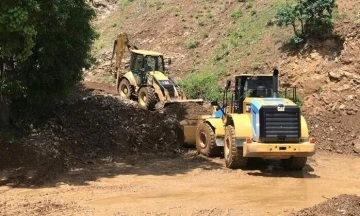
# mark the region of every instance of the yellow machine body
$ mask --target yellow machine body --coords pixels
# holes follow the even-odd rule
[[[267,159],[284,159],[289,167],[302,168],[305,159],[294,160],[293,158],[306,158],[315,155],[315,139],[310,137],[306,120],[300,112],[300,109],[294,101],[284,97],[272,96],[277,94],[277,76],[265,74],[257,75],[250,75],[246,74],[235,77],[235,96],[235,100],[230,103],[224,102],[225,107],[221,108],[218,104],[214,109],[212,114],[200,116],[197,121],[193,121],[191,125],[184,126],[184,132],[185,140],[188,145],[195,145],[200,153],[207,155],[215,155],[214,150],[218,147],[224,148],[224,155],[228,167],[242,167],[241,163],[246,163],[244,158],[257,157]],[[266,87],[270,85],[273,87]]]
[[[184,92],[165,72],[165,64],[163,54],[155,51],[147,50],[141,50],[130,43],[126,34],[124,33],[120,33],[114,43],[113,58],[116,53],[115,72],[116,70],[116,87],[119,92],[120,96],[130,99],[131,98],[138,98],[139,105],[147,109],[162,108],[171,103],[183,103],[190,102],[203,103],[203,99],[195,99],[191,100],[187,98]],[[124,56],[124,52],[127,47],[131,55],[130,62],[130,70],[120,70],[121,62]]]

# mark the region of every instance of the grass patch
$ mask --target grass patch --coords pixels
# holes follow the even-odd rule
[[[205,26],[205,22],[203,20],[199,20],[198,23],[199,26]]]
[[[165,3],[161,1],[156,1],[149,4],[150,9],[151,8],[156,8],[156,10],[160,10]]]
[[[251,10],[249,13],[243,14],[240,17],[238,10],[233,11],[231,17],[234,19],[238,19],[238,24],[234,24],[233,27],[229,28],[227,34],[229,35],[227,40],[231,46],[234,50],[233,51],[238,59],[247,55],[256,46],[257,42],[263,38],[269,32],[277,31],[279,30],[272,27],[267,27],[266,24],[269,20],[274,18],[277,10],[286,0],[278,0],[273,2],[272,3],[272,7],[268,7],[263,9]],[[221,49],[225,48],[221,43]]]
[[[186,45],[185,45],[187,49],[192,49],[196,48],[200,45],[200,41],[196,38],[193,38],[186,42]]]
[[[132,2],[135,0],[120,0],[119,3],[120,8],[126,7],[127,6]]]
[[[236,20],[242,16],[243,14],[240,8],[235,9],[233,12],[232,10],[231,16],[233,20]]]

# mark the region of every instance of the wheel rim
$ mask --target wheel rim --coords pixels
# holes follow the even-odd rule
[[[201,132],[200,135],[200,146],[201,148],[205,148],[206,146],[206,142],[207,138],[205,133],[203,132]]]
[[[146,94],[142,89],[139,94],[139,102],[141,106],[145,106],[146,104],[146,98],[147,100]]]
[[[124,84],[120,86],[122,87],[120,88],[122,96],[127,96],[129,91],[128,87]]]

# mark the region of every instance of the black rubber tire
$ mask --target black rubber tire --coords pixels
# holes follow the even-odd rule
[[[216,157],[221,156],[221,147],[216,146],[216,138],[215,133],[213,129],[208,123],[204,122],[198,125],[196,132],[196,146],[197,152],[205,156],[210,157]]]
[[[306,164],[307,161],[307,157],[292,157],[288,159],[282,159],[281,161],[284,168],[284,169],[289,170],[302,170]]]
[[[247,160],[248,158],[243,157],[243,148],[241,147],[237,148],[235,142],[235,130],[234,126],[230,125],[229,125],[227,126],[226,127],[225,137],[224,150],[224,154],[225,164],[227,168],[236,169],[242,169],[246,168],[247,164]]]
[[[119,84],[119,88],[118,90],[120,97],[121,97],[125,98],[130,99],[133,94],[133,89],[130,83],[127,79],[126,80],[125,78],[121,80]],[[128,90],[125,90],[126,89]],[[124,92],[125,91],[127,92]]]
[[[138,101],[141,107],[142,107],[149,110],[154,110],[155,108],[155,106],[158,102],[159,101],[156,95],[155,90],[151,87],[143,87],[139,90],[138,95]],[[145,100],[143,96],[147,97],[146,98]]]

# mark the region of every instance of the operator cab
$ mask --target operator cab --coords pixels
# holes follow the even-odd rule
[[[274,90],[273,87],[274,75],[256,75],[244,74],[235,77],[235,99],[234,103],[235,107],[235,113],[245,113],[247,109],[246,104],[244,106],[244,101],[246,97],[263,98],[269,98],[273,97]]]
[[[165,71],[163,54],[152,51],[140,50],[132,50],[130,61],[130,68],[131,72],[133,72],[135,78],[138,85],[146,84],[147,80],[147,74],[152,71],[158,71],[163,72]]]

